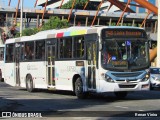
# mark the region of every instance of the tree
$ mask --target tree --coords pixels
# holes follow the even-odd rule
[[[59,19],[61,18],[55,17],[51,17],[46,23],[45,22],[41,28],[27,28],[22,31],[22,36],[29,36],[37,33],[37,32],[46,30],[55,29],[60,28],[58,29],[63,28],[65,28],[69,26],[69,25],[66,19],[62,20]],[[18,32],[15,37],[20,37],[20,33]]]
[[[29,36],[35,34],[39,31],[38,28],[27,28],[22,31],[22,36]],[[16,33],[15,37],[20,37],[20,32],[19,32],[17,33]]]
[[[85,5],[88,0],[76,0],[75,4],[74,9],[83,9]],[[97,6],[99,5],[99,2],[89,2],[86,8],[86,10],[97,10]],[[61,7],[63,8],[61,9],[71,9],[73,1],[74,0],[71,0],[69,1]]]
[[[59,28],[57,29],[69,27],[69,24],[67,20],[66,19],[62,20],[61,21],[59,17],[54,17],[56,16],[52,17],[45,23],[44,24],[40,30],[40,31],[52,29],[56,29]]]

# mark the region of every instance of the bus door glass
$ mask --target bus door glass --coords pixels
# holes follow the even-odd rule
[[[16,43],[15,46],[15,64],[16,72],[15,70],[16,74],[15,72],[16,81],[16,85],[19,86],[20,86],[20,69],[19,65],[20,55],[21,44],[20,43]]]
[[[0,61],[4,61],[4,47],[0,47]]]
[[[89,40],[87,42],[87,47],[86,45],[87,51],[87,58],[88,64],[87,62],[88,67],[87,65],[88,72],[87,74],[88,74],[87,84],[89,89],[93,90],[96,89],[96,71],[97,57],[97,43],[96,38],[98,37],[94,35],[96,34],[92,35],[90,38],[89,36]],[[94,39],[90,40],[92,38]]]
[[[49,86],[55,86],[55,61],[56,51],[55,53],[56,49],[56,44],[55,40],[51,39],[53,40],[48,40],[47,43],[47,55],[46,53],[47,57],[47,69],[48,83]]]

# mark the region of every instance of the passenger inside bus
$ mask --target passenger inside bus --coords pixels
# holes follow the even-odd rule
[[[33,58],[33,53],[30,46],[28,45],[26,45],[25,48],[25,59],[28,60],[32,60]]]
[[[103,51],[103,60],[104,62],[102,63],[106,64],[107,62],[107,64],[111,62],[111,57],[112,57],[110,52],[108,51],[110,50],[105,50],[107,51]]]

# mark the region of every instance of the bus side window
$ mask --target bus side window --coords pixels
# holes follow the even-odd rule
[[[6,62],[13,62],[14,58],[14,54],[13,56],[14,50],[14,44],[8,44],[6,50]]]
[[[72,37],[67,37],[69,38],[64,38],[60,39],[60,58],[72,58]]]
[[[24,43],[21,43],[21,50],[20,55],[20,59],[22,62],[25,58],[25,54]]]
[[[84,55],[84,37],[82,36],[78,37],[74,37],[74,58],[82,58]]]
[[[35,47],[36,45],[35,50],[35,59],[40,60],[44,59],[42,60],[44,60],[45,56],[45,41],[44,40],[42,41],[38,41],[34,42],[36,43]]]
[[[27,42],[25,45],[25,59],[28,60],[33,60],[34,56],[34,42]]]
[[[0,48],[0,60],[3,60],[4,58],[3,53],[4,55],[4,48]]]
[[[60,39],[60,43],[59,41],[60,45],[60,50],[59,48],[60,52],[60,58],[64,58],[64,44],[63,39]]]

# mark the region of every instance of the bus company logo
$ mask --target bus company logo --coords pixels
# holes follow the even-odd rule
[[[9,117],[7,118],[12,117],[11,112],[2,112],[2,117],[6,117],[4,118]]]
[[[42,117],[42,114],[38,112],[37,113],[25,112],[20,113],[18,112],[2,112],[2,116],[0,117],[5,118],[12,118],[10,117],[18,118],[31,117],[35,117],[33,118],[38,117]]]
[[[27,70],[30,70],[31,68],[29,64],[27,66]]]
[[[28,64],[27,66],[27,70],[37,70],[38,69],[37,66]]]
[[[127,79],[125,79],[125,82],[127,83],[131,82]]]

